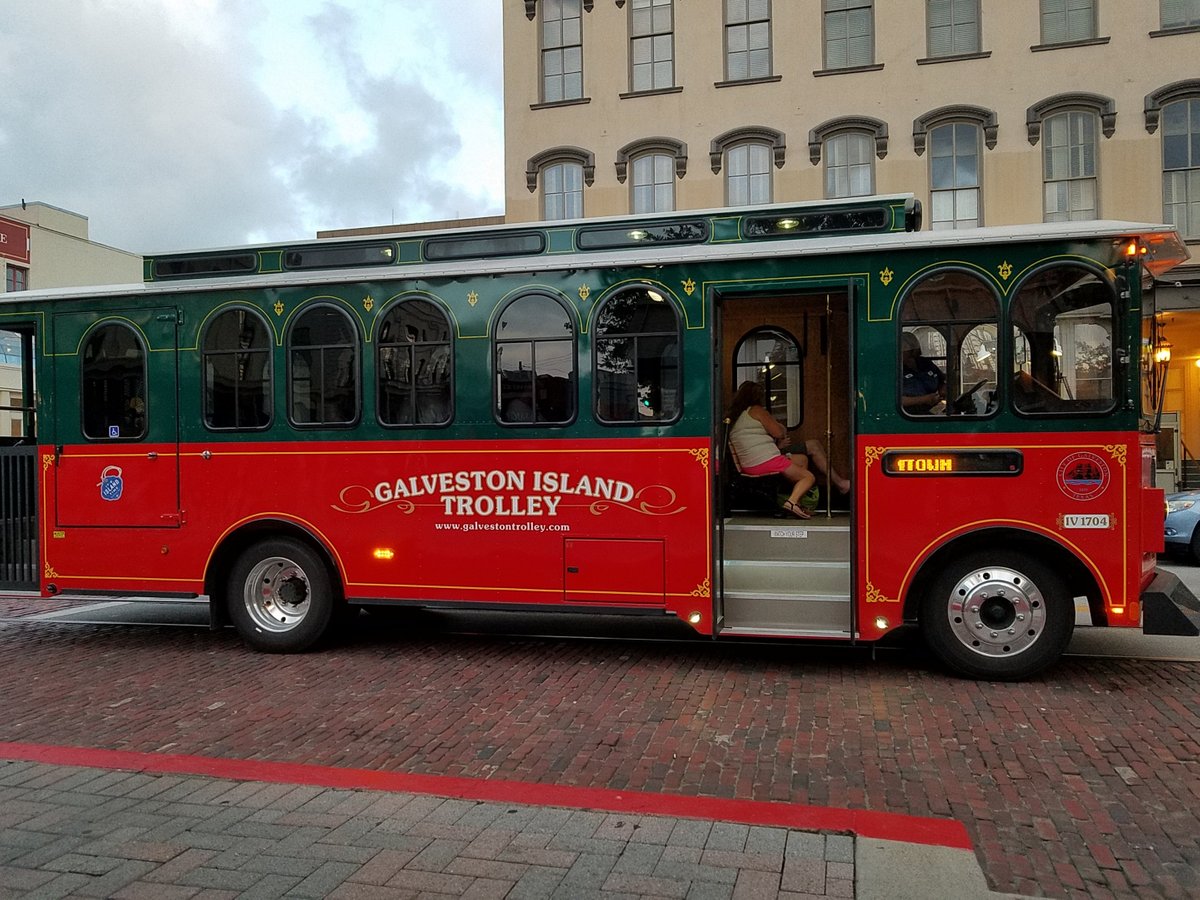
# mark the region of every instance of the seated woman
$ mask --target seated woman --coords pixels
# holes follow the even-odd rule
[[[739,470],[744,474],[754,476],[781,474],[794,484],[789,497],[784,503],[784,508],[800,519],[812,518],[810,513],[800,505],[800,498],[815,484],[815,477],[808,467],[807,457],[800,453],[785,454],[780,451],[779,445],[787,440],[787,431],[762,405],[765,398],[763,388],[758,383],[747,381],[740,386],[734,398],[728,414],[728,421],[733,423],[728,436]]]

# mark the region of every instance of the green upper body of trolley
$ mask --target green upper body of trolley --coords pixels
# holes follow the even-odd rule
[[[147,334],[152,397],[155,367],[175,366],[166,350],[178,349],[178,422],[151,415],[146,441],[247,440],[244,430],[211,431],[203,423],[200,354],[206,326],[219,311],[240,305],[254,310],[269,324],[273,346],[273,419],[255,435],[263,440],[484,439],[502,437],[695,437],[715,434],[720,390],[713,384],[714,298],[769,292],[851,291],[856,431],[863,433],[926,432],[931,423],[902,413],[898,396],[900,316],[907,292],[941,270],[968,274],[997,298],[997,333],[1010,329],[1010,298],[1036,272],[1060,262],[1094,274],[1113,291],[1112,404],[1073,418],[1078,430],[1130,430],[1138,427],[1142,281],[1188,258],[1179,237],[1167,226],[1097,222],[940,232],[905,231],[919,226],[919,206],[910,197],[898,196],[844,202],[713,211],[365,239],[356,238],[146,258],[146,284],[49,291],[3,297],[0,320],[54,331],[38,338],[43,357],[77,352],[94,324],[112,318],[159,323],[157,334]],[[631,288],[649,290],[675,311],[679,329],[682,401],[675,419],[652,423],[605,424],[594,415],[593,338],[597,312],[609,298]],[[497,421],[493,343],[498,315],[508,302],[530,291],[551,296],[568,312],[575,356],[576,413],[568,423],[514,427]],[[376,420],[375,344],[380,320],[392,303],[421,296],[441,309],[450,321],[454,361],[453,414],[448,427],[385,427]],[[287,420],[286,351],[290,325],[305,308],[317,303],[331,304],[351,315],[360,337],[360,411],[352,425],[298,428]],[[988,415],[938,420],[939,431],[1001,432],[1062,429],[1057,416],[1019,416],[1002,403]],[[71,442],[73,411],[63,408],[56,434],[47,434],[56,402],[73,408],[71,396],[53,396],[41,384],[41,442]],[[1008,350],[1000,367],[1014,363]]]

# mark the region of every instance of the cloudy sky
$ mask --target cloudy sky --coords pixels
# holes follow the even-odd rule
[[[500,0],[4,0],[0,9],[0,205],[38,200],[88,216],[91,240],[139,253],[313,237],[319,229],[495,214],[503,212],[501,45]]]

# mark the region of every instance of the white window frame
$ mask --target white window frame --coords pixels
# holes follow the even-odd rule
[[[932,230],[947,230],[982,226],[982,204],[981,189],[983,130],[977,123],[948,120],[928,129],[930,175],[930,226]],[[948,128],[950,137],[950,154],[943,153],[942,139]],[[973,155],[975,160],[973,180],[964,161]],[[960,148],[966,140],[974,144],[970,153],[960,152]],[[940,215],[940,208],[949,206],[950,216]],[[974,214],[967,213],[973,204]]]
[[[1046,116],[1042,123],[1043,159],[1043,190],[1044,222],[1091,220],[1099,217],[1098,177],[1099,117],[1094,110],[1072,110],[1068,109]]]
[[[649,152],[634,157],[630,163],[631,175],[631,213],[637,214],[675,211],[675,199],[676,161],[674,156],[659,152]]]
[[[542,211],[544,221],[558,221],[583,218],[583,193],[585,180],[584,167],[581,163],[569,160],[561,160],[544,165],[540,172],[542,187]]]
[[[726,148],[724,166],[725,170],[726,204],[732,207],[759,205],[773,202],[772,147],[764,142],[745,141]]]
[[[872,195],[875,191],[875,136],[869,132],[860,130],[847,130],[827,136],[824,141],[823,154],[825,165],[825,199],[836,199]],[[867,173],[866,184],[855,187],[855,180],[861,180],[863,171]]]

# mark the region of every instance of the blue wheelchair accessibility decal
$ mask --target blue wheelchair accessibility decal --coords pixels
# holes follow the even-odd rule
[[[101,498],[107,501],[115,501],[120,499],[123,491],[122,469],[117,466],[108,466],[102,471],[101,480],[98,484]]]

